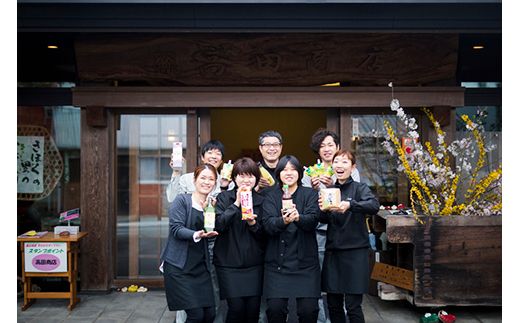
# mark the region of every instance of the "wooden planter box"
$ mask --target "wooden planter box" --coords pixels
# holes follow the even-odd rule
[[[415,220],[413,216],[390,215],[388,211],[381,211],[374,219],[375,231],[385,230],[389,243],[413,243],[413,256],[414,286],[413,296],[414,304],[418,306],[468,306],[483,305],[500,306],[502,289],[502,216],[484,217],[464,217],[460,216],[438,217],[422,217],[426,224],[422,225]]]

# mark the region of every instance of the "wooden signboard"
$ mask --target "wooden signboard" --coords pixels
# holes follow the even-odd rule
[[[79,79],[86,82],[103,82],[115,80],[159,86],[261,86],[265,85],[282,86],[313,86],[341,81],[353,86],[386,86],[390,80],[401,86],[413,86],[435,82],[455,80],[458,54],[458,38],[457,34],[393,33],[339,33],[240,34],[211,34],[158,35],[100,35],[84,37],[75,42],[76,59]]]
[[[401,288],[412,291],[414,290],[414,271],[408,270],[402,268],[389,265],[382,263],[376,262],[374,265],[373,270],[371,275],[371,279],[388,283]]]

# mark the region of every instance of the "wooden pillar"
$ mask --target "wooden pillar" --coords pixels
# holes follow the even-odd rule
[[[341,149],[346,149],[351,150],[352,138],[352,117],[349,109],[343,108],[340,112],[340,129],[339,133],[340,139],[340,145]]]
[[[194,109],[189,109],[187,113],[187,147],[188,147],[186,156],[187,172],[192,172],[195,168],[198,163],[199,159],[199,155],[197,147],[199,146],[197,132],[198,128],[198,124],[197,111]]]
[[[340,136],[339,113],[337,108],[328,108],[327,111],[327,118],[326,122],[327,126],[327,129],[334,132]]]
[[[112,158],[112,150],[114,146],[114,136],[111,132],[113,127],[111,126],[113,117],[106,114],[103,108],[97,107],[90,111],[86,108],[81,108],[81,230],[88,232],[88,236],[82,241],[80,250],[81,268],[81,289],[92,291],[106,291],[110,288],[111,280],[113,276],[112,245],[112,215],[113,203],[111,198],[114,185]]]
[[[211,132],[211,122],[210,109],[208,108],[201,108],[197,110],[199,111],[200,124],[200,138],[199,147],[200,147],[210,140],[212,139]]]

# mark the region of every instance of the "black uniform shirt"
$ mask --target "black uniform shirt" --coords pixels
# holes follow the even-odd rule
[[[310,188],[299,186],[292,196],[293,202],[295,204],[300,216],[299,220],[286,225],[283,220],[281,212],[282,206],[282,191],[279,186],[275,186],[276,189],[270,190],[266,196],[263,206],[263,216],[262,225],[265,231],[268,236],[265,261],[267,266],[274,268],[282,267],[291,270],[296,270],[318,264],[318,254],[315,230],[318,222],[318,218],[319,210],[317,202],[317,192]]]
[[[325,211],[320,211],[320,222],[328,224],[328,229],[326,245],[326,250],[342,250],[366,247],[369,247],[368,234],[365,219],[365,215],[377,214],[379,207],[379,202],[366,184],[353,181],[351,177],[343,184],[336,183],[335,187],[340,188],[341,194],[341,201],[350,201],[350,207],[345,213],[341,213]]]
[[[253,213],[257,215],[256,224],[252,226],[248,225],[247,221],[242,220],[242,213],[241,208],[235,205],[237,191],[236,188],[231,191],[225,191],[220,193],[217,198],[216,211],[215,229],[219,234],[216,239],[214,247],[214,264],[220,266],[239,268],[244,268],[263,264],[265,240],[260,223],[262,218],[264,197],[254,191],[252,196],[253,202]]]

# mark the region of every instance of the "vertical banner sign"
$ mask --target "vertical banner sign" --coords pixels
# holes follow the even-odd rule
[[[353,137],[357,137],[360,136],[359,127],[359,119],[357,118],[352,118],[352,135]]]
[[[67,272],[67,246],[65,242],[24,242],[24,250],[25,272]]]
[[[44,136],[17,136],[17,193],[43,193],[44,189],[43,175],[44,167],[43,161],[44,161]]]

